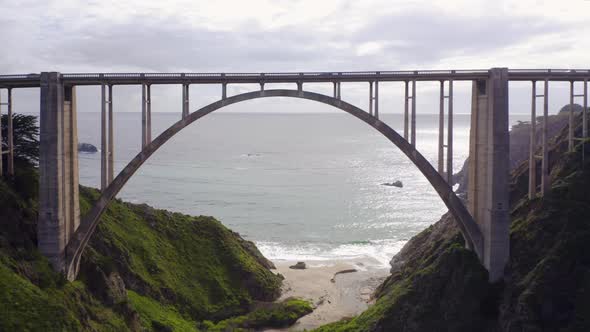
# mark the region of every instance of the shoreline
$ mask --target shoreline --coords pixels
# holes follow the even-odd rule
[[[282,289],[282,294],[278,301],[291,297],[298,297],[310,301],[315,308],[313,312],[303,317],[290,327],[281,329],[267,329],[266,332],[290,331],[299,331],[310,330],[343,318],[355,316],[367,309],[371,302],[371,297],[375,289],[389,274],[389,268],[378,267],[378,261],[372,258],[364,258],[321,261],[306,261],[307,268],[302,270],[291,269],[288,267],[298,262],[290,260],[272,260],[277,268],[271,271],[285,276]],[[338,272],[355,268],[356,272],[338,274],[334,275]]]

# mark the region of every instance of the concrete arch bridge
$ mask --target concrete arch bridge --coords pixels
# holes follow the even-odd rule
[[[198,73],[62,74],[56,72],[22,75],[0,75],[0,89],[7,89],[8,101],[0,106],[7,106],[9,115],[7,151],[0,151],[8,155],[7,176],[14,175],[12,127],[12,89],[38,86],[41,90],[40,181],[40,199],[38,228],[39,250],[49,258],[55,270],[64,272],[70,281],[76,278],[81,257],[107,205],[148,158],[177,133],[199,119],[226,106],[253,99],[279,97],[306,99],[329,105],[348,113],[377,130],[406,155],[428,180],[454,217],[469,247],[476,253],[489,272],[490,280],[501,280],[509,254],[508,175],[509,171],[508,81],[532,81],[531,142],[536,142],[536,100],[543,97],[543,128],[548,115],[548,87],[550,81],[570,81],[570,103],[581,96],[587,109],[587,82],[590,77],[590,70],[510,70],[505,67],[486,70],[290,73],[216,73],[202,74]],[[75,86],[101,85],[101,196],[88,213],[80,219],[78,189],[78,169]],[[116,177],[114,173],[114,149],[112,89],[114,85],[142,85],[142,149]],[[472,81],[472,92],[468,202],[466,207],[451,188],[453,144],[453,81]],[[418,81],[440,81],[440,93],[438,168],[434,168],[416,148],[416,86]],[[182,117],[152,141],[151,124],[151,85],[176,84],[182,87]],[[405,83],[404,131],[402,136],[379,119],[379,82],[401,81]],[[221,84],[221,99],[193,112],[189,111],[189,84]],[[549,189],[548,168],[547,131],[542,130],[543,147],[541,156],[530,155],[531,174],[535,174],[536,159],[542,159],[541,185],[539,191],[535,176],[530,177],[529,196],[543,195]],[[369,109],[365,111],[341,99],[341,84],[346,82],[369,82]],[[227,97],[227,84],[258,83],[260,90]],[[312,82],[333,83],[333,96],[304,91],[303,85]],[[296,89],[265,89],[265,84],[294,82]],[[574,147],[573,126],[573,113],[570,113],[570,149]],[[583,94],[574,94],[575,81],[583,82]],[[536,92],[537,81],[543,81],[544,93],[539,96]],[[584,137],[588,136],[586,111],[584,113]],[[444,121],[445,107],[448,114],[446,142]]]

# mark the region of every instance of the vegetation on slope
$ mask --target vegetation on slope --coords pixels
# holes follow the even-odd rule
[[[479,263],[475,254],[461,247],[462,239],[450,215],[446,214],[440,221],[411,239],[392,262],[392,274],[377,290],[375,304],[359,316],[321,327],[317,331],[535,331],[590,331],[590,250],[587,245],[590,239],[590,140],[578,145],[575,152],[567,153],[567,131],[563,131],[554,141],[550,152],[552,187],[548,195],[530,200],[526,195],[528,183],[528,172],[526,161],[513,172],[511,189],[512,217],[510,258],[504,282],[492,285],[487,282],[487,273]]]
[[[280,304],[264,304],[279,297],[281,278],[267,269],[271,264],[257,250],[255,246],[210,217],[194,217],[117,201],[108,208],[84,256],[78,281],[70,283],[52,270],[48,262],[36,249],[37,189],[37,174],[35,169],[21,164],[14,179],[0,181],[0,330],[61,331],[93,330],[98,331],[152,330],[157,331],[222,331],[235,327],[247,331],[264,326],[287,326],[311,310],[308,303],[294,299]],[[98,196],[98,191],[82,187],[81,194],[81,207],[84,212]]]
[[[83,258],[79,280],[75,282],[67,282],[62,275],[54,272],[49,263],[37,250],[38,176],[35,166],[38,159],[38,130],[34,116],[15,116],[15,177],[0,178],[0,331],[194,331],[214,329],[219,331],[235,327],[247,331],[264,326],[286,326],[311,310],[308,303],[296,299],[274,305],[264,303],[278,297],[282,278],[270,272],[273,264],[263,257],[252,242],[246,241],[211,217],[194,217],[117,201],[109,206]],[[98,191],[81,187],[80,203],[83,215],[98,197]],[[1,134],[6,136],[5,125]]]

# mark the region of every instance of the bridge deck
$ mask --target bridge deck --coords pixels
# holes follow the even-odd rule
[[[307,72],[295,73],[291,72],[273,73],[67,73],[61,74],[61,79],[65,84],[74,85],[100,85],[104,83],[114,85],[157,84],[199,84],[290,83],[354,82],[363,82],[378,81],[382,82],[425,81],[441,81],[445,80],[466,81],[485,79],[489,77],[490,70],[484,69],[482,70],[430,70],[408,71],[370,71],[348,72]],[[516,81],[576,81],[590,80],[590,69],[509,69],[509,80]],[[9,88],[40,87],[40,74],[28,74],[0,75],[0,87]]]

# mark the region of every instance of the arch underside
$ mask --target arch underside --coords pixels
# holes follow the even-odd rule
[[[111,200],[115,197],[125,184],[147,159],[172,137],[184,128],[206,115],[226,106],[249,100],[272,97],[290,97],[310,100],[320,102],[335,107],[348,113],[363,121],[381,133],[402,151],[418,168],[431,184],[454,217],[469,247],[474,249],[478,256],[482,258],[483,240],[481,232],[467,209],[449,185],[427,160],[407,141],[388,125],[356,106],[335,98],[316,93],[298,90],[276,89],[250,92],[229,97],[210,104],[194,112],[172,125],[138,153],[103,192],[91,210],[86,214],[67,247],[66,254],[67,265],[66,272],[68,279],[75,279],[82,254],[99,221],[102,214]]]

